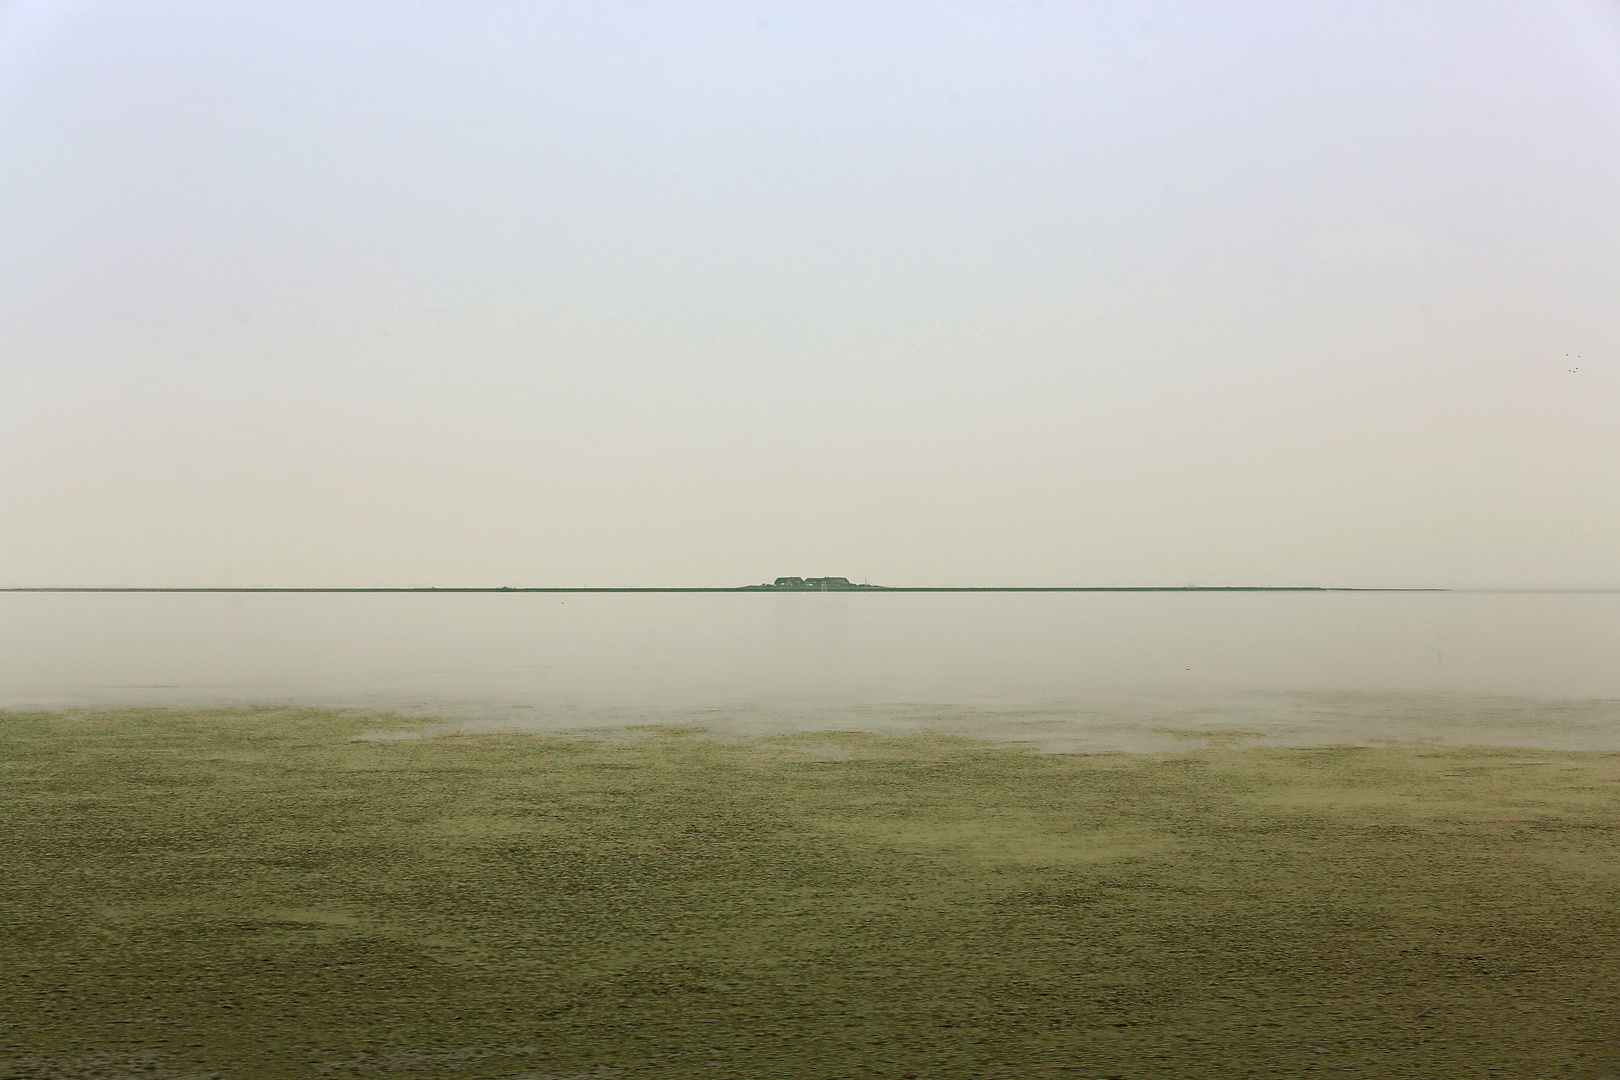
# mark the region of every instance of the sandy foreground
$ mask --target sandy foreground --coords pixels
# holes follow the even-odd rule
[[[271,710],[1,715],[0,1078],[521,1077],[527,1080],[712,1077],[898,1078],[1599,1077],[1620,1072],[1620,754],[1407,744],[1246,750],[1243,732],[1186,734],[1181,753],[1043,754],[948,737],[826,733],[725,741],[667,726],[608,741],[506,734],[356,741],[379,717]]]

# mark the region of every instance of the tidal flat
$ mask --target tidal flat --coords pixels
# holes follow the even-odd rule
[[[1182,732],[1185,751],[1161,754],[1047,754],[956,738],[830,732],[722,741],[696,728],[654,727],[600,739],[513,734],[376,739],[356,735],[425,723],[346,713],[271,709],[0,714],[4,873],[0,875],[0,1078],[187,1080],[284,1077],[833,1078],[1550,1077],[1590,1080],[1620,1072],[1620,754],[1411,743],[1289,748],[1245,747],[1244,732]]]

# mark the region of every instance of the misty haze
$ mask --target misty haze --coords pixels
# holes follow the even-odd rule
[[[1606,0],[1451,3],[550,4],[21,0],[0,6],[0,1080],[955,1078],[1620,1077],[1620,483],[1620,10]]]

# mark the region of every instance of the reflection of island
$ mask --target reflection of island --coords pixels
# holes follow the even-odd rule
[[[808,578],[792,576],[794,577],[778,577],[774,582],[742,587],[751,590],[825,590],[880,589],[885,587],[853,583],[844,577],[814,577]]]

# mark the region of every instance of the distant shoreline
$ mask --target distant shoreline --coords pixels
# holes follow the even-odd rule
[[[1008,586],[896,587],[863,585],[839,588],[813,588],[752,585],[735,587],[211,587],[138,587],[44,586],[0,588],[0,592],[17,593],[228,593],[247,594],[270,593],[368,594],[417,593],[523,593],[557,594],[818,592],[955,593],[1155,593],[1348,592],[1407,593],[1432,592],[1604,592],[1616,590],[1458,590],[1439,588],[1376,588],[1313,586]]]

